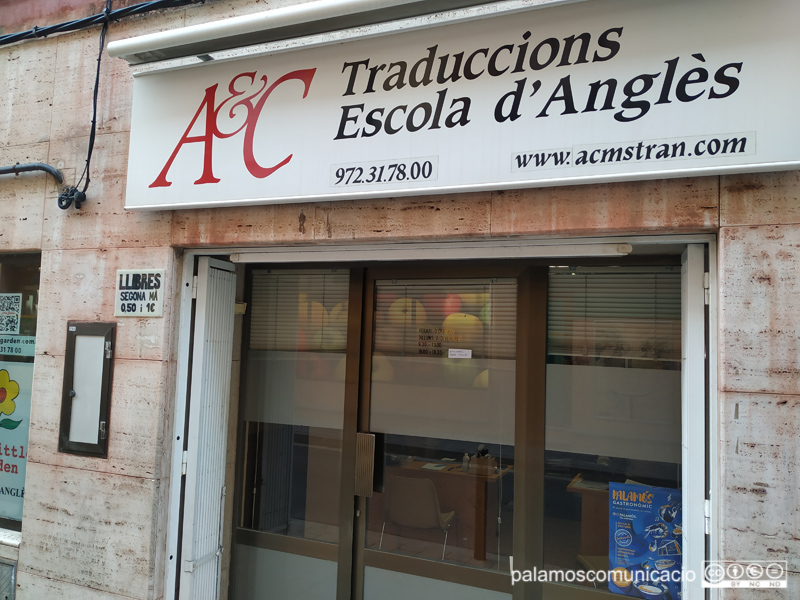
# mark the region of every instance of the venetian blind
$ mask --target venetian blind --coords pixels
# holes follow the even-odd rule
[[[625,272],[620,269],[592,272],[565,270],[551,270],[549,281],[548,308],[548,354],[574,357],[613,358],[650,361],[681,361],[680,332],[681,302],[680,296],[681,273],[664,270],[645,272]]]
[[[280,271],[258,270],[253,272],[249,346],[251,350],[335,352],[341,353],[345,351],[347,326],[349,279],[348,270],[302,271]]]
[[[376,288],[374,350],[393,356],[417,356],[448,357],[449,350],[469,350],[473,358],[514,358],[516,354],[516,281],[512,279],[451,279],[447,280],[429,280],[377,281]]]

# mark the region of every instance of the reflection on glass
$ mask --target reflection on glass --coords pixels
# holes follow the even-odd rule
[[[39,257],[26,257],[5,257],[0,263],[0,335],[2,339],[0,346],[0,360],[10,360],[24,362],[33,362],[38,311],[39,281],[40,276]]]
[[[510,280],[418,281],[376,282],[370,405],[370,431],[384,435],[383,490],[368,501],[367,548],[483,568],[507,570],[511,548],[513,523],[514,407],[516,316],[516,281]]]
[[[674,490],[673,497],[679,498],[681,461],[680,272],[669,268],[643,270],[551,268],[548,305],[548,358],[546,386],[545,566],[549,568],[599,570],[609,569],[609,483],[633,483],[639,491],[651,486]],[[681,524],[665,523],[671,540],[680,546]],[[630,564],[631,570],[655,568],[643,558],[645,564]],[[644,543],[659,548],[651,533]],[[596,587],[608,591],[608,584],[598,583]],[[671,534],[677,524],[677,540]],[[655,561],[663,568],[668,561]]]
[[[242,484],[241,527],[272,533],[336,543],[338,539],[339,482],[344,394],[345,354],[347,324],[348,273],[344,271],[311,272],[258,270],[253,272],[252,308],[246,369],[246,394],[244,404],[244,471]]]
[[[26,473],[30,416],[38,307],[40,260],[39,256],[4,256],[0,262],[0,427],[5,447],[4,470],[0,476],[0,488],[5,492],[0,498],[0,527],[19,530],[23,512],[23,499]],[[11,447],[13,455],[8,454]]]
[[[367,566],[364,570],[364,598],[378,598],[382,600],[407,600],[411,598],[415,600],[510,600],[512,595],[452,582],[444,581],[403,573],[395,572]]]
[[[236,545],[237,560],[234,579],[235,593],[236,600],[261,600],[265,598],[272,600],[336,600],[337,563],[316,558],[274,551],[241,544]]]

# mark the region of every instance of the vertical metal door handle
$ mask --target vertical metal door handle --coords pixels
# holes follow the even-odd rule
[[[375,458],[375,435],[367,433],[357,433],[356,446],[355,485],[355,494],[358,496],[371,498],[373,494],[374,460]]]

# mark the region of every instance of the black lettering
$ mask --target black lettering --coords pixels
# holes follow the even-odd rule
[[[473,80],[479,77],[484,71],[484,69],[477,73],[472,72],[472,61],[476,55],[481,54],[488,57],[488,48],[484,48],[475,51],[468,57],[465,63],[464,71],[464,75],[467,80]]]
[[[681,77],[676,87],[676,95],[677,99],[683,102],[689,102],[700,97],[705,93],[705,88],[692,96],[687,91],[687,86],[698,83],[703,83],[707,81],[709,76],[708,71],[701,67],[690,70]],[[701,53],[692,55],[699,60],[706,62]]]
[[[658,101],[654,104],[663,104],[670,103],[669,96],[670,91],[676,70],[679,57],[667,61],[665,61],[668,66],[660,95]]]
[[[361,137],[371,137],[375,135],[379,132],[382,125],[382,121],[375,116],[378,115],[383,115],[384,109],[382,108],[376,108],[369,112],[366,117],[366,124],[373,128],[369,132],[365,126],[361,133]]]
[[[618,37],[621,37],[623,31],[623,27],[617,27],[615,28],[610,28],[601,34],[598,39],[598,46],[605,49],[609,50],[609,53],[604,56],[600,56],[596,51],[593,56],[593,62],[600,62],[610,60],[616,56],[621,47],[620,43],[609,39],[610,34],[616,33]]]
[[[417,87],[421,85],[427,86],[432,82],[431,75],[434,59],[438,45],[428,48],[429,54],[414,64],[409,73],[409,84],[413,87]],[[423,65],[425,66],[424,73],[421,78],[418,78],[418,69]]]
[[[496,49],[492,54],[489,60],[487,69],[490,75],[495,77],[501,75],[507,71],[511,67],[507,66],[500,71],[497,66],[497,61],[499,53],[503,50],[507,50],[511,55],[513,52],[513,45],[504,45]]]
[[[455,82],[461,78],[460,73],[461,64],[462,62],[464,53],[460,51],[460,53],[453,55],[454,61],[451,73],[445,77],[445,70],[449,62],[450,54],[439,57],[440,64],[437,76],[437,83],[443,84],[449,81]]]
[[[724,141],[722,153],[735,152],[743,153],[745,149],[747,138],[731,138]],[[738,149],[737,146],[740,142],[741,144]]]
[[[370,61],[366,58],[365,60],[354,62],[345,62],[342,70],[343,74],[347,68],[351,69],[346,90],[343,96],[352,95],[356,92],[353,90],[357,74],[358,67],[363,65],[366,69]]]
[[[625,148],[624,160],[629,160],[633,157],[633,153],[634,147],[630,146],[629,146]]]
[[[592,112],[597,110],[595,106],[600,88],[604,86],[606,87],[606,94],[603,106],[600,110],[609,110],[614,108],[613,103],[613,99],[616,91],[617,83],[617,79],[609,79],[605,81],[597,81],[590,84],[590,91],[586,106],[586,108],[581,112]]]
[[[357,123],[358,117],[356,116],[350,116],[350,111],[353,109],[357,109],[363,112],[364,104],[357,104],[359,105],[342,106],[342,116],[337,134],[334,139],[348,139],[357,137],[359,131],[358,127],[352,134],[345,134],[344,130],[349,122]]]
[[[439,129],[440,125],[439,123],[443,109],[444,105],[445,98],[447,93],[447,88],[446,88],[437,92],[437,101],[430,129]]]
[[[405,113],[408,105],[401,105],[392,109],[387,115],[386,120],[384,124],[384,130],[390,135],[395,134],[402,130],[402,127],[396,128],[392,127],[392,118],[396,112],[401,112]]]
[[[423,128],[429,122],[433,110],[431,105],[427,102],[423,102],[412,109],[409,113],[407,118],[406,127],[409,132],[415,132]],[[424,113],[424,117],[420,124],[414,124],[414,116],[420,108]]]
[[[531,54],[529,62],[531,69],[536,70],[541,70],[548,66],[554,61],[558,54],[560,46],[560,42],[555,38],[547,38],[538,44],[534,49]],[[550,55],[544,63],[539,61],[539,51],[545,46],[550,46]]]
[[[659,159],[670,158],[670,149],[668,144],[661,144],[655,158]]]
[[[537,116],[537,118],[550,116],[546,112],[554,101],[563,101],[565,106],[564,110],[561,115],[577,113],[574,103],[571,87],[570,76],[568,75],[561,79],[542,110]],[[560,96],[558,92],[562,92]]]
[[[603,149],[601,161],[603,163],[612,161],[615,162],[619,162],[622,157],[622,148],[618,148],[614,149]]]
[[[369,70],[370,74],[367,85],[365,89],[364,93],[371,93],[375,92],[374,85],[376,76],[378,72],[386,68],[386,64],[382,64],[370,68]]]
[[[580,64],[588,62],[587,57],[591,36],[589,33],[584,33],[577,36],[573,35],[563,39],[565,43],[561,61],[557,66],[567,66],[571,64]],[[576,39],[581,39],[581,44],[577,59],[574,63],[570,63],[570,56]]]
[[[622,122],[630,122],[638,119],[645,115],[649,110],[650,106],[650,102],[645,100],[640,100],[634,101],[634,99],[647,93],[652,87],[655,80],[661,73],[655,74],[643,74],[635,77],[628,82],[623,89],[626,98],[620,105],[625,109],[638,110],[638,114],[631,116],[625,115],[625,110],[621,110],[614,115],[615,120]],[[641,89],[636,90],[637,84],[641,82]]]
[[[469,110],[471,105],[471,101],[469,97],[455,98],[451,104],[451,108],[455,107],[457,102],[461,103],[462,106],[448,115],[445,122],[446,127],[452,128],[458,125],[463,126],[467,125],[470,121],[468,117]]]
[[[514,70],[511,72],[514,73],[524,72],[524,63],[527,52],[528,45],[527,41],[526,42],[518,46],[519,50]],[[522,36],[524,40],[527,40],[531,37],[531,31],[526,31]]]
[[[393,89],[402,89],[406,84],[405,79],[407,64],[404,60],[389,64],[389,71],[390,71],[397,66],[397,71],[393,73],[389,73],[384,81],[383,85],[384,91],[390,91]]]
[[[519,112],[519,107],[522,95],[527,79],[523,78],[515,82],[516,89],[503,95],[497,103],[495,107],[494,116],[495,120],[499,123],[509,120],[513,122],[521,116]],[[511,106],[507,113],[503,110],[508,99],[512,99]]]
[[[743,63],[729,63],[719,68],[716,72],[714,78],[715,82],[727,86],[727,91],[718,91],[715,85],[709,92],[709,99],[718,99],[725,98],[731,95],[738,89],[740,82],[737,78],[726,74],[726,71],[731,68],[735,68],[738,73],[742,72]]]

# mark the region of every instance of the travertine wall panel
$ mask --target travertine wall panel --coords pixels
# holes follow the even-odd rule
[[[0,544],[0,559],[17,562],[18,561],[19,551],[18,547],[8,545],[4,544]]]
[[[39,250],[41,246],[43,214],[46,190],[55,186],[56,182],[51,176],[43,172],[30,172],[18,175],[0,175],[0,251]],[[10,166],[19,163],[47,162],[48,150],[48,143],[40,143],[18,146],[0,146],[0,166]]]
[[[124,210],[124,202],[129,134],[125,132],[97,136],[91,162],[91,179],[86,201],[78,211],[74,207],[65,211],[57,207],[55,193],[52,199],[47,201],[44,208],[42,245],[44,249],[101,248],[136,248],[150,246],[165,246],[169,244],[172,214],[164,211],[133,212]],[[50,164],[75,165],[77,177],[83,172],[88,146],[88,136],[55,140],[51,143]],[[72,180],[68,184],[75,185],[78,181]]]
[[[719,490],[721,502],[721,545],[724,560],[786,560],[792,575],[789,590],[772,597],[795,598],[800,585],[800,448],[797,435],[800,430],[800,396],[727,392],[720,395],[722,429],[720,438],[721,446],[722,485]],[[750,594],[724,596],[734,598],[761,597]]]
[[[24,515],[25,530],[20,550],[20,570],[47,578],[142,600],[150,599],[154,569],[153,529],[156,522],[156,500],[158,496],[158,483],[154,480],[76,469],[71,469],[28,461]]]
[[[56,599],[61,600],[124,600],[132,597],[114,594],[43,577],[38,576],[24,571],[19,571],[17,579],[17,593],[16,600]]]
[[[110,420],[108,432],[108,458],[104,459],[59,453],[58,448],[61,414],[64,356],[39,355],[36,359],[36,374],[34,380],[28,457],[30,461],[106,473],[117,473],[136,477],[157,478],[161,476],[161,457],[162,439],[165,433],[163,426],[163,409],[166,397],[173,392],[166,388],[168,363],[159,361],[115,359],[112,387]]]
[[[170,358],[171,322],[172,311],[178,306],[170,300],[177,281],[172,248],[162,248],[44,251],[42,257],[42,264],[36,350],[37,354],[64,355],[67,320],[102,321],[116,321],[118,325],[116,335],[116,360],[128,359],[164,360]],[[165,289],[164,316],[160,318],[118,318],[114,316],[114,292],[117,269],[133,269],[138,268],[165,268],[167,272]]]
[[[720,186],[720,220],[722,226],[772,224],[800,224],[800,171],[782,171],[777,172],[722,176]]]
[[[588,186],[577,186],[515,190],[494,193],[492,197],[491,235],[538,234],[591,235],[606,233],[621,233],[694,231],[715,230],[718,226],[718,177],[699,177],[693,178],[616,183]]]
[[[456,194],[413,198],[341,201],[311,204],[177,211],[173,218],[173,243],[179,246],[252,245],[295,242],[326,241],[451,238],[519,235],[587,235],[674,231],[701,231],[716,230],[719,218],[718,177],[619,183],[604,185]]]
[[[317,241],[332,240],[342,241],[351,240],[374,241],[392,239],[413,239],[488,236],[490,232],[490,222],[492,206],[492,194],[485,192],[437,196],[389,198],[374,200],[341,201],[317,204],[315,213],[314,236]]]
[[[800,225],[772,226],[755,227],[725,227],[720,232],[720,357],[720,389],[730,391],[763,392],[800,394],[800,304],[800,279]]]
[[[34,52],[30,47],[23,45],[0,49],[0,81],[3,82],[0,95],[0,147],[33,144],[49,141],[55,90],[57,41],[51,39],[38,41]]]
[[[55,38],[58,42],[55,75],[55,92],[53,100],[53,116],[49,131],[53,140],[89,135],[91,125],[94,88],[97,71],[97,58],[100,51],[100,27],[95,27]],[[100,65],[100,85],[98,90],[97,133],[106,133],[130,130],[130,113],[132,93],[132,78],[127,63],[110,58],[104,49]]]
[[[314,204],[286,204],[238,208],[224,208],[174,211],[172,225],[172,243],[177,246],[189,247],[198,246],[221,245],[244,246],[262,244],[311,241],[314,239],[314,222],[315,208]]]

